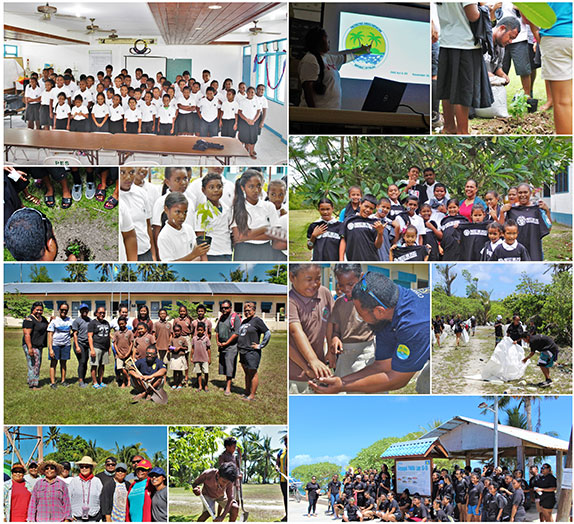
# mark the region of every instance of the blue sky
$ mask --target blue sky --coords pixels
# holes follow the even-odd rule
[[[385,437],[400,436],[425,428],[436,420],[444,422],[457,415],[493,422],[493,414],[482,415],[477,406],[484,400],[478,396],[400,396],[396,395],[380,396],[349,396],[304,396],[290,398],[289,439],[290,470],[299,465],[326,461],[345,466],[362,449]],[[570,397],[562,396],[557,399],[548,399],[541,403],[542,421],[541,432],[554,431],[558,433],[558,438],[568,441],[572,424],[572,402]],[[500,413],[500,423],[505,424],[507,415]],[[537,417],[537,406],[533,410],[533,417]]]
[[[521,275],[524,271],[532,278],[546,284],[551,282],[552,271],[548,269],[552,264],[536,263],[481,263],[467,264],[457,263],[454,269],[458,276],[454,281],[452,287],[453,294],[457,296],[466,296],[466,287],[467,283],[461,274],[464,269],[468,270],[473,276],[479,279],[478,285],[479,289],[489,290],[493,290],[492,299],[499,300],[513,293],[520,280]],[[433,263],[432,278],[433,285],[443,283],[435,265]]]
[[[157,451],[162,451],[167,458],[167,431],[166,426],[58,426],[62,432],[75,436],[79,435],[86,440],[95,440],[97,446],[106,449],[115,449],[116,441],[120,446],[140,442],[150,457]],[[23,440],[20,447],[22,455],[26,459],[32,451],[35,441],[31,440]],[[36,426],[21,426],[22,433],[37,435]],[[51,445],[44,448],[44,455],[56,450]],[[47,435],[49,426],[43,426],[43,435]],[[6,447],[6,438],[4,434],[4,447]]]
[[[250,281],[255,275],[261,280],[266,280],[267,275],[265,271],[274,267],[270,264],[217,264],[212,263],[206,264],[193,264],[170,264],[171,268],[176,271],[180,277],[184,277],[191,281],[199,281],[202,277],[209,281],[224,281],[220,273],[228,276],[230,271],[234,270],[238,267],[248,271]],[[33,264],[6,263],[4,266],[4,282],[12,282],[29,281],[30,268]],[[50,276],[55,282],[60,281],[67,276],[66,263],[49,263],[44,265],[47,269]],[[95,281],[99,281],[101,275],[95,268],[96,264],[89,264],[88,277]],[[135,264],[130,264],[135,267]]]

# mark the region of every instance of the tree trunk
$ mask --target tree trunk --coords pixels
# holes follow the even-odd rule
[[[557,511],[556,522],[568,522],[570,519],[570,514],[572,507],[572,489],[566,489],[561,486],[559,497]],[[571,431],[568,450],[566,460],[566,468],[572,468],[572,429]]]

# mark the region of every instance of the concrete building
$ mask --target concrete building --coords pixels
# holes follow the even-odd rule
[[[552,216],[552,220],[557,223],[572,227],[572,184],[573,180],[572,169],[570,165],[567,170],[560,173],[556,174],[556,182],[550,186],[544,185],[542,198],[550,208]]]

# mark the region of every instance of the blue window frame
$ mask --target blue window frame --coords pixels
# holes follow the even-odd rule
[[[569,190],[569,188],[568,171],[567,170],[557,174],[556,179],[556,193],[567,193]]]
[[[257,55],[255,56],[256,74],[256,85],[262,84],[265,85],[265,95],[268,100],[285,106],[286,88],[287,39],[281,39],[257,44]]]
[[[18,45],[4,44],[4,57],[18,57]]]

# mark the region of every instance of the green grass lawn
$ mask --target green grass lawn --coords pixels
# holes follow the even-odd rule
[[[57,260],[67,260],[64,251],[69,241],[77,238],[85,242],[92,251],[92,260],[118,260],[118,208],[111,210],[105,210],[103,202],[99,202],[94,198],[89,200],[84,197],[78,202],[73,201],[71,207],[67,209],[61,208],[62,192],[60,183],[53,183],[54,189],[55,204],[54,208],[48,208],[44,202],[45,188],[37,188],[32,178],[28,187],[30,193],[42,202],[37,206],[25,200],[21,193],[20,197],[24,206],[38,209],[48,217],[52,223],[58,243],[59,249]],[[14,257],[4,248],[4,261],[13,261]],[[106,189],[106,198],[112,195],[115,184]],[[68,182],[71,192],[72,186],[72,177],[68,175]],[[81,176],[84,182],[83,190],[85,191],[85,177]],[[100,178],[96,177],[96,186]],[[82,176],[83,169],[79,168]]]
[[[163,406],[148,402],[131,405],[130,389],[119,389],[115,382],[113,365],[106,366],[105,381],[108,385],[106,389],[95,390],[90,387],[81,389],[77,386],[77,361],[74,355],[68,363],[68,382],[72,383],[71,387],[53,390],[49,386],[49,368],[48,351],[44,349],[41,370],[41,389],[37,391],[30,390],[26,384],[27,368],[21,344],[21,329],[4,329],[4,422],[8,424],[124,424],[287,424],[287,341],[286,332],[274,332],[268,346],[264,349],[259,373],[260,383],[255,402],[247,402],[241,399],[244,383],[244,372],[239,364],[232,395],[228,397],[223,396],[224,378],[218,374],[217,351],[213,352],[208,393],[198,391],[194,388],[187,388],[177,391],[168,390],[169,402]],[[170,383],[173,373],[168,371]]]
[[[572,228],[554,222],[550,234],[543,238],[543,248],[545,260],[552,261],[572,261]]]
[[[279,521],[285,514],[282,495],[279,484],[270,484],[260,485],[244,484],[243,489],[244,508],[249,513],[248,522],[268,522]],[[170,488],[169,488],[169,521],[187,522],[196,521],[202,512],[202,505],[200,499],[189,490],[182,488]],[[238,520],[241,521],[241,509]],[[211,517],[208,521],[212,521]]]

